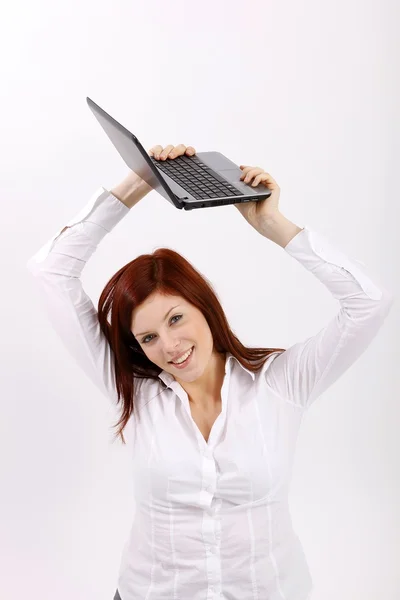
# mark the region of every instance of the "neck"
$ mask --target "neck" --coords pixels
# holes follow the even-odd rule
[[[207,367],[201,377],[190,383],[178,381],[189,396],[189,402],[195,406],[204,410],[214,410],[221,402],[221,390],[225,376],[225,369],[226,355],[214,352]]]

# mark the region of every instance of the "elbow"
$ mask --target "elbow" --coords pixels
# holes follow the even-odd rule
[[[390,291],[386,289],[382,289],[382,296],[380,302],[382,309],[385,313],[386,315],[390,312],[391,308],[394,303],[395,299],[395,295]]]
[[[352,301],[346,307],[342,307],[350,322],[354,323],[357,326],[363,323],[367,323],[379,321],[382,322],[388,315],[394,302],[394,296],[389,290],[382,286],[375,286],[374,293],[374,297],[368,294],[364,294],[361,296],[353,296]]]
[[[390,291],[384,287],[380,287],[381,293],[380,298],[375,300],[371,311],[370,307],[370,314],[373,320],[377,318],[382,321],[386,318],[390,311],[395,299],[394,294]]]

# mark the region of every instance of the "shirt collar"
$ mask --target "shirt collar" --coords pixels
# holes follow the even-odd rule
[[[244,367],[236,357],[229,352],[226,352],[225,373],[230,372],[232,360],[236,361],[240,366],[243,370],[250,374],[254,382],[255,379],[255,373]],[[164,370],[157,376],[163,381],[163,382],[168,388],[171,383],[175,381],[174,376],[170,373]]]

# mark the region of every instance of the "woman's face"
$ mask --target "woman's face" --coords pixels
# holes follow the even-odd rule
[[[170,295],[166,296],[159,293],[153,293],[143,304],[136,308],[132,315],[131,330],[149,360],[162,369],[185,382],[192,382],[201,376],[209,363],[213,353],[213,340],[211,331],[205,318],[199,310],[180,296]],[[192,353],[187,363],[181,368],[172,364],[171,359],[193,348]]]

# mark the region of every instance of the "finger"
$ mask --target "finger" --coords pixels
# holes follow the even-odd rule
[[[173,151],[174,146],[170,144],[171,145],[166,146],[166,148],[164,148],[159,157],[161,160],[165,160],[172,149]]]
[[[265,185],[271,190],[280,189],[279,186],[275,180],[269,173],[264,172],[257,176],[254,182],[252,183],[254,183],[259,179],[258,183],[257,184],[261,182]]]
[[[181,155],[185,154],[186,151],[187,153],[187,147],[183,144],[179,144],[172,149],[168,155],[169,158],[174,158]]]
[[[240,169],[244,171],[246,171],[246,169],[258,168],[259,167],[254,167],[247,165],[240,165]]]
[[[264,172],[262,175],[262,179],[263,183],[269,187],[271,189],[280,189],[278,184],[274,178],[268,173]]]
[[[156,157],[160,154],[162,150],[162,146],[160,145],[155,145],[150,149],[148,153],[150,156],[154,156]]]
[[[168,148],[171,148],[167,155],[170,159],[184,154],[191,155],[197,154],[195,148],[191,146],[186,147],[184,144],[180,144],[177,146],[170,145],[163,149],[163,146],[159,145],[154,146],[149,150],[148,154],[155,157],[156,159],[160,159],[161,155],[164,155],[164,152],[168,151]]]
[[[249,172],[256,170],[260,171],[261,173],[262,169],[261,168],[249,166],[243,166],[243,172],[241,178],[246,176]]]
[[[195,154],[195,150],[192,146],[187,147],[183,144],[181,144],[172,149],[174,150],[172,150],[169,154],[169,158],[174,158],[181,155],[186,154],[190,156]]]
[[[254,187],[256,187],[262,180],[264,175],[260,174],[258,175],[257,175],[251,185]]]
[[[242,173],[241,180],[243,177],[244,182],[247,183],[257,175],[258,175],[263,172],[263,170],[257,167],[253,167],[255,168],[250,168],[250,170],[243,174]]]
[[[168,157],[170,158],[174,158],[181,155],[185,152],[186,146],[182,144],[180,144],[172,148],[172,150],[168,153]]]

